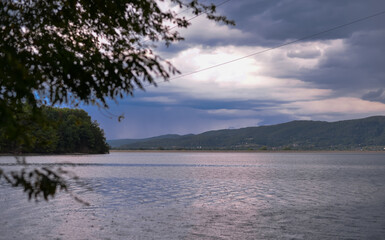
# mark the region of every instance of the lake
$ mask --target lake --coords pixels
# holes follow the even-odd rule
[[[83,205],[64,193],[60,193],[49,203],[29,201],[20,189],[14,189],[0,182],[0,239],[268,239],[385,239],[385,153],[273,153],[219,152],[114,152],[108,155],[33,156],[27,158],[28,163],[48,163],[75,163],[76,166],[64,165],[63,168],[71,171],[81,178],[81,183],[71,185],[72,191],[80,198],[90,203],[90,206]],[[0,157],[0,169],[9,170],[16,167],[8,165],[16,161],[11,157]]]

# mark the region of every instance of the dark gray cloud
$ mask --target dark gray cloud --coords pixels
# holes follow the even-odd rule
[[[186,40],[166,49],[165,45],[159,44],[160,51],[175,52],[188,48],[196,44],[208,46],[234,45],[263,46],[274,46],[289,40],[293,40],[321,32],[339,25],[344,24],[369,15],[385,10],[385,2],[382,0],[280,0],[244,0],[240,1],[232,0],[218,7],[218,13],[222,14],[235,21],[237,26],[230,28],[240,30],[243,34],[248,34],[248,38],[239,38],[239,34],[235,34],[231,37],[223,38],[217,36],[214,33],[211,38],[205,39],[200,36],[199,32],[194,36],[188,36]],[[377,29],[382,27],[382,21],[372,21],[371,24],[358,23],[351,26],[327,33],[308,40],[309,41],[316,39],[333,39],[348,38],[355,32],[359,30],[370,30]],[[202,30],[211,27],[206,25],[199,25],[199,22],[203,16],[191,20],[193,26],[197,25]],[[188,30],[179,29],[178,31],[185,35]],[[216,0],[213,4],[219,4],[224,1]]]
[[[201,32],[210,26],[200,25],[198,27],[201,31],[196,31],[196,34],[191,35],[187,34],[186,40],[176,44],[167,47],[162,44],[158,45],[157,50],[163,58],[167,58],[171,57],[181,51],[192,47],[198,45],[202,47],[210,47],[231,45],[242,46],[256,46],[273,47],[284,43],[327,30],[329,29],[381,11],[385,11],[385,1],[381,0],[268,0],[246,0],[238,1],[232,0],[217,8],[219,13],[223,14],[236,21],[236,26],[230,28],[240,30],[244,37],[239,37],[240,34],[233,34],[227,37],[219,36],[214,33],[208,38],[203,38]],[[345,39],[347,44],[351,44],[355,52],[360,51],[358,48],[367,48],[362,51],[369,51],[385,45],[381,42],[384,34],[375,32],[383,28],[383,22],[385,22],[385,16],[381,15],[374,18],[332,31],[307,40],[306,41]],[[325,67],[336,62],[338,68],[339,62],[344,61],[343,57],[349,58],[349,54],[344,52],[344,56],[331,56],[329,60],[323,63]],[[313,55],[297,54],[293,53],[287,55],[290,57],[296,57],[309,58]],[[202,16],[193,20],[191,24],[196,25],[203,16]],[[213,3],[219,4],[223,1],[217,0]],[[185,36],[189,29],[182,32]],[[378,34],[382,36],[369,36]]]
[[[362,98],[362,99],[372,101],[380,102],[385,103],[385,90],[383,89],[377,89],[379,90],[370,91],[363,95]]]
[[[319,32],[323,31],[335,26],[342,24],[385,10],[385,2],[381,0],[368,0],[364,1],[360,0],[294,0],[245,0],[241,1],[231,1],[227,4],[223,6],[223,13],[236,21],[238,29],[259,37],[253,39],[263,39],[267,42],[272,40],[283,41],[290,39],[296,39]],[[329,39],[346,38],[350,37],[353,32],[357,31],[356,27],[352,26],[317,37],[319,39]],[[377,21],[370,24],[362,24],[359,29],[363,28],[368,30],[382,28],[382,21]],[[264,44],[265,42],[261,41],[250,44]]]
[[[171,91],[152,91],[149,86],[146,92],[136,92],[134,98],[126,98],[117,105],[111,104],[111,112],[115,115],[125,114],[125,120],[121,123],[117,123],[117,119],[105,117],[103,113],[93,108],[87,108],[88,112],[98,120],[106,131],[107,138],[146,137],[171,133],[185,134],[190,133],[197,133],[213,129],[275,124],[300,118],[318,120],[333,120],[367,116],[364,110],[350,113],[337,110],[333,112],[298,112],[304,109],[302,104],[296,105],[294,100],[286,100],[280,97],[280,101],[266,100],[240,100],[217,98],[200,99],[185,92]],[[332,95],[323,95],[316,100],[341,97],[347,101],[353,97],[369,101],[385,103],[385,32],[384,28],[385,14],[375,18],[333,31],[313,39],[308,39],[307,44],[315,44],[313,49],[298,46],[298,52],[295,45],[286,52],[282,49],[283,54],[276,56],[284,59],[277,59],[277,64],[272,63],[274,71],[267,77],[297,79],[307,84],[312,88],[318,88],[332,90]],[[306,36],[385,10],[385,0],[244,0],[240,1],[232,0],[218,8],[219,12],[235,20],[237,25],[229,28],[235,31],[227,35],[220,35],[217,30],[210,32],[209,26],[199,25],[199,18],[193,21],[203,31],[194,30],[185,41],[167,48],[162,45],[158,45],[157,52],[164,58],[172,58],[185,49],[199,46],[200,49],[231,45],[237,47],[271,47]],[[339,40],[341,48],[323,52],[316,48],[316,44],[326,40]],[[291,62],[321,60],[314,68],[295,68],[295,64],[286,66],[288,58]],[[215,0],[217,4],[223,1]],[[281,69],[293,67],[293,69]],[[283,109],[286,103],[288,107]]]
[[[167,49],[162,46],[159,50],[169,57],[181,51],[197,44],[209,47],[229,44],[239,46],[273,46],[281,44],[287,41],[293,40],[316,33],[347,22],[385,10],[385,1],[381,0],[292,0],[245,0],[241,1],[231,1],[218,8],[219,11],[237,22],[236,28],[249,36],[245,38],[230,37],[223,39],[215,38],[204,40],[198,35]],[[317,69],[312,69],[311,71],[297,72],[293,75],[281,75],[281,77],[294,77],[304,81],[313,83],[322,88],[335,89],[337,94],[348,91],[353,92],[366,89],[370,90],[380,86],[385,88],[385,51],[383,23],[385,19],[385,14],[371,19],[336,30],[306,41],[343,39],[345,48],[339,52],[327,52]],[[320,56],[320,51],[314,50],[310,52],[298,52],[292,51],[287,53],[287,57],[308,59]],[[214,1],[218,3],[222,1]]]
[[[305,81],[313,82],[319,86],[335,90],[339,94],[342,92],[358,93],[365,90],[370,90],[380,88],[385,88],[385,54],[385,43],[381,40],[385,38],[385,30],[372,31],[365,31],[357,32],[344,41],[344,49],[336,52],[328,52],[325,57],[316,70],[309,72],[301,73],[300,78]],[[381,19],[385,21],[385,17]]]

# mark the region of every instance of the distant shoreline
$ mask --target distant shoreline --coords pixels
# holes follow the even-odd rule
[[[352,153],[358,154],[356,153],[372,154],[381,153],[385,154],[385,151],[375,151],[345,150],[110,150],[110,153],[117,153],[121,152],[122,153],[126,152],[129,153],[285,153],[289,154],[300,153],[333,153],[340,154]],[[105,155],[109,153],[102,154],[80,153],[69,153],[55,154],[51,153],[47,154],[33,153],[19,154],[15,154],[1,153],[0,157],[18,157],[41,156],[75,156],[98,155]]]
[[[187,152],[198,153],[216,153],[214,152],[223,153],[276,153],[384,153],[385,155],[385,151],[376,151],[346,150],[110,150],[110,153],[117,152],[138,152],[136,153],[145,152],[161,153],[164,152],[184,152],[189,153]]]
[[[110,154],[108,153],[23,153],[19,154],[5,153],[0,153],[0,158],[1,156],[20,157],[37,156],[69,156],[74,155],[78,156],[85,155],[101,155]]]

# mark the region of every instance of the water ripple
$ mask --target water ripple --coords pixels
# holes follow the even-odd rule
[[[265,155],[235,155],[218,154],[217,155],[159,154],[158,159],[153,159],[154,155],[141,155],[141,161],[137,161],[138,154],[122,154],[109,156],[108,161],[94,163],[90,162],[78,164],[74,171],[82,177],[83,185],[72,185],[72,191],[92,205],[84,206],[77,203],[67,195],[61,194],[55,200],[45,204],[37,204],[27,201],[21,192],[0,184],[0,210],[2,217],[0,221],[0,239],[213,239],[381,239],[385,234],[385,203],[385,166],[384,155],[363,155],[359,156],[338,154],[334,155]],[[45,166],[53,163],[32,163],[31,166]],[[71,167],[75,164],[64,163],[56,166]],[[118,160],[113,161],[110,159],[118,156]]]

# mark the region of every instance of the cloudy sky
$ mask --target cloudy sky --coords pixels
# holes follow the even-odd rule
[[[161,83],[156,87],[150,86],[144,91],[136,91],[133,97],[129,97],[112,104],[108,112],[92,107],[85,108],[93,118],[98,121],[105,131],[107,139],[132,138],[142,138],[166,134],[180,134],[199,133],[210,130],[268,125],[300,119],[334,121],[385,114],[385,13],[300,42],[264,52],[271,48],[385,11],[385,0],[231,0],[217,8],[219,13],[225,15],[236,22],[236,26],[227,26],[211,22],[202,16],[191,21],[192,25],[188,29],[180,31],[186,40],[170,47],[159,46],[156,50],[159,55],[170,61],[182,72],[182,77],[176,77],[165,83]],[[194,74],[183,76],[192,72],[249,55],[255,53],[259,53],[250,57]],[[115,115],[125,115],[125,119],[119,123]],[[216,4],[221,4],[224,0],[212,0]]]

